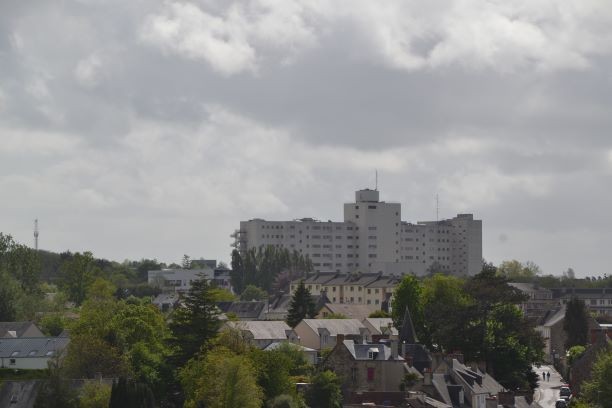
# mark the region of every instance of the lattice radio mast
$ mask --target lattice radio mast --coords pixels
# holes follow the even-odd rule
[[[34,224],[34,243],[35,249],[37,252],[38,248],[38,242],[39,232],[38,223],[38,219],[35,219]]]

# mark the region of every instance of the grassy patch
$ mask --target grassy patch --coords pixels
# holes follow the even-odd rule
[[[27,370],[19,369],[21,370],[11,369],[0,369],[0,384],[4,381],[22,381],[38,379],[44,379],[48,378],[48,370]]]

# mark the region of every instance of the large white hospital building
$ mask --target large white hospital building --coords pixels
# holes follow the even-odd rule
[[[316,272],[382,272],[386,274],[412,273],[422,275],[434,270],[456,275],[475,275],[482,269],[482,221],[474,219],[472,214],[460,214],[452,219],[412,223],[401,221],[401,204],[379,201],[379,190],[357,190],[355,203],[344,203],[344,222],[323,221],[307,218],[290,221],[267,221],[259,218],[240,222],[240,229],[231,235],[235,239],[234,246],[242,253],[249,249],[271,245],[297,251],[310,257]]]

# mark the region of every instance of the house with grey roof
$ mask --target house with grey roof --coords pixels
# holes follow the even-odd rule
[[[265,320],[286,320],[292,299],[292,295],[287,294],[283,294],[270,300],[267,311],[265,313]],[[315,305],[315,311],[318,313],[329,300],[324,292],[316,293],[311,292],[311,297]]]
[[[372,305],[360,304],[332,303],[326,303],[318,313],[317,318],[327,318],[328,316],[339,315],[346,317],[346,318],[362,320],[366,318],[378,309]]]
[[[268,308],[268,301],[257,301],[253,300],[251,301],[218,302],[217,301],[217,306],[223,314],[233,316],[242,321],[261,320],[265,320],[266,315]]]
[[[30,321],[22,321],[20,322],[0,322],[0,338],[10,338],[33,337],[43,337],[44,335],[41,331],[36,325],[36,324]]]
[[[393,342],[390,347],[384,344],[376,343],[359,343],[352,340],[346,340],[342,334],[338,334],[336,345],[327,357],[322,363],[322,367],[332,370],[337,374],[341,381],[341,387],[346,399],[351,400],[351,394],[366,392],[399,392],[401,383],[407,368],[403,358],[397,354],[397,341]]]
[[[304,346],[318,350],[335,347],[337,336],[340,335],[347,339],[359,340],[360,342],[364,342],[370,339],[370,331],[357,319],[303,319],[294,329],[299,338],[300,344]]]
[[[67,346],[70,340],[68,337],[24,337],[20,338],[4,338],[0,339],[0,368],[23,369],[46,369],[48,361],[52,358],[61,355]]]
[[[393,337],[397,338],[399,334],[398,330],[393,326],[393,320],[390,318],[369,318],[369,317],[362,320],[363,325],[368,328],[372,336],[385,336],[389,338]]]
[[[299,339],[295,332],[283,321],[240,321],[238,322],[226,322],[222,329],[227,328],[240,330],[247,339],[254,345],[261,349],[264,349],[274,343],[285,341],[289,341],[293,343],[298,343]]]

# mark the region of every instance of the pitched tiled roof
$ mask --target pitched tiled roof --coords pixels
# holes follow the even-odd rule
[[[68,337],[33,337],[31,338],[6,338],[0,339],[0,357],[2,358],[49,357],[56,355],[56,353],[65,349],[70,340]]]
[[[287,331],[292,329],[283,321],[242,321],[240,322],[228,322],[227,325],[236,329],[249,331],[253,336],[254,340],[282,340],[287,339]]]
[[[31,326],[35,326],[34,322],[26,321],[22,321],[20,322],[0,322],[0,338],[5,337],[21,337]],[[14,335],[9,332],[14,332]],[[40,330],[37,331],[40,332]]]
[[[352,356],[356,360],[370,360],[369,355],[370,351],[376,352],[376,356],[375,360],[388,360],[392,359],[391,348],[383,344],[357,344],[352,340],[344,340],[343,342],[344,346],[348,349]],[[398,355],[397,360],[403,360],[403,358]]]
[[[355,319],[304,319],[302,322],[312,328],[316,333],[319,328],[324,328],[328,330],[331,336],[337,336],[337,334],[352,335],[360,335],[360,329],[364,329],[365,327],[359,320]]]
[[[365,325],[366,321],[376,332],[371,333],[374,334],[382,334],[383,329],[388,329],[390,324],[391,330],[391,335],[398,335],[398,330],[393,326],[393,322],[391,318],[367,318],[363,321]]]
[[[348,318],[361,320],[367,317],[373,312],[377,310],[376,306],[370,305],[357,304],[335,303],[326,303],[325,307],[335,314],[341,314]]]

